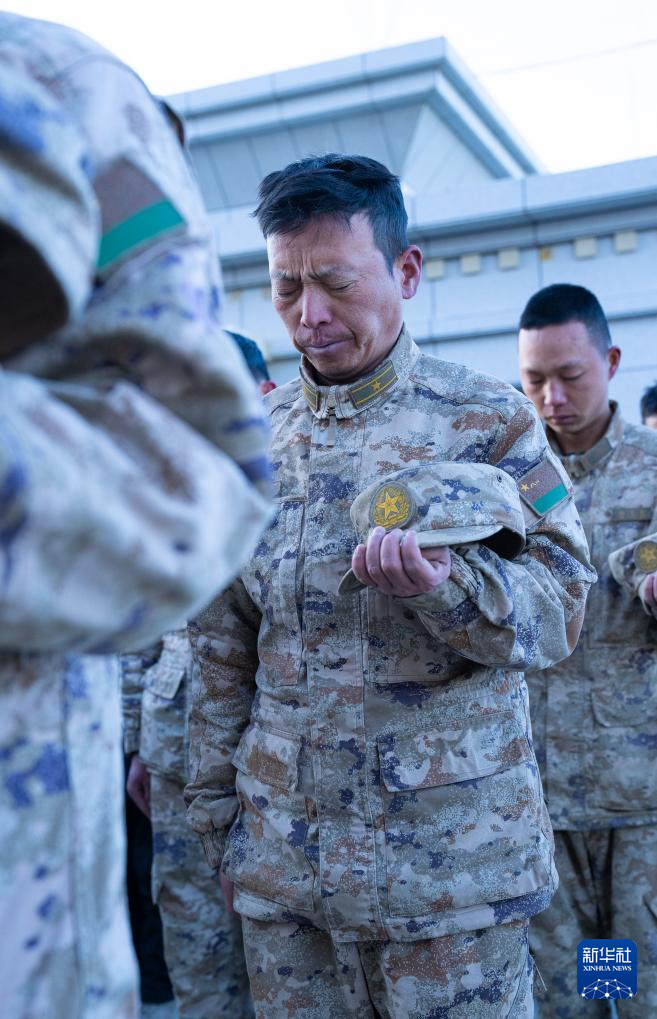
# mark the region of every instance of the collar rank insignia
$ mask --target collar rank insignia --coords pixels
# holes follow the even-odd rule
[[[397,527],[403,527],[411,518],[415,509],[412,497],[409,491],[405,486],[397,484],[383,484],[375,493],[370,504],[370,520],[372,525],[383,527],[387,530]]]
[[[350,387],[349,395],[355,408],[360,408],[378,397],[381,393],[385,392],[396,382],[398,377],[392,361],[386,361],[380,370],[368,380]]]
[[[653,540],[644,540],[639,543],[634,552],[634,562],[637,568],[641,573],[648,574],[657,571],[657,542]]]

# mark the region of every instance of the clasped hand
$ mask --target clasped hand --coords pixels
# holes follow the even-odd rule
[[[412,530],[406,531],[395,529],[387,533],[381,526],[373,530],[365,544],[359,544],[353,553],[352,568],[355,575],[366,586],[375,588],[386,594],[402,598],[430,593],[446,580],[450,572],[451,560],[448,546],[421,550],[418,545],[416,532]]]
[[[654,617],[657,618],[657,572],[653,572],[646,577],[641,585],[640,594],[642,600],[644,604]]]

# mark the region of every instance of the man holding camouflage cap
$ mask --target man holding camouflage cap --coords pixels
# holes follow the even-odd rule
[[[213,867],[222,867],[224,889],[242,916],[247,962],[257,1017],[329,1019],[447,1015],[452,1019],[533,1015],[527,919],[548,904],[555,886],[551,834],[532,747],[523,669],[548,665],[567,656],[576,643],[592,571],[567,480],[528,401],[508,385],[421,353],[403,324],[402,306],[420,284],[421,252],[408,241],[400,183],[384,166],[366,157],[329,155],[302,160],[264,179],[257,216],[267,240],[274,304],[301,356],[300,378],[266,397],[273,429],[278,512],[239,579],[196,620],[191,632],[201,675],[192,717],[190,815]],[[425,533],[437,534],[448,527],[453,543],[420,548]],[[351,567],[353,579],[338,588]]]
[[[416,531],[418,548],[423,549],[462,545],[480,541],[507,559],[512,559],[523,550],[525,542],[525,525],[517,487],[507,472],[484,464],[444,462],[407,468],[390,475],[384,483],[375,482],[357,497],[351,508],[350,515],[357,535],[365,541],[372,528],[382,527],[387,531],[397,527],[405,530],[400,539],[401,544],[411,528]],[[367,586],[365,580],[359,580],[351,568],[339,583],[338,594],[354,593]]]

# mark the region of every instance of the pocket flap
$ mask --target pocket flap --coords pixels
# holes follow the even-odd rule
[[[233,764],[240,772],[255,778],[264,784],[295,790],[298,783],[298,758],[301,745],[300,740],[290,736],[284,736],[267,731],[258,726],[252,724],[244,731],[233,757]]]
[[[163,647],[160,657],[157,662],[144,673],[144,688],[149,691],[167,699],[173,699],[178,691],[180,684],[191,661],[191,650],[186,633],[177,632],[165,635],[163,639]]]
[[[657,687],[653,679],[647,677],[643,680],[624,681],[620,675],[611,687],[593,688],[592,695],[593,714],[597,723],[605,727],[620,726],[637,726],[651,722],[654,724],[657,714]]]
[[[469,780],[502,771],[531,757],[530,747],[522,724],[512,712],[455,720],[450,726],[412,737],[397,738],[394,734],[378,739],[378,747],[382,779],[386,788],[391,792],[440,786]]]

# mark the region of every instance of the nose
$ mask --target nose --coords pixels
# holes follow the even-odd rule
[[[545,404],[554,407],[562,406],[566,401],[566,397],[563,385],[558,379],[549,379],[545,384],[543,392]]]
[[[302,312],[301,323],[306,329],[314,330],[323,324],[330,322],[331,317],[328,298],[320,288],[309,287],[304,289],[302,301]]]

